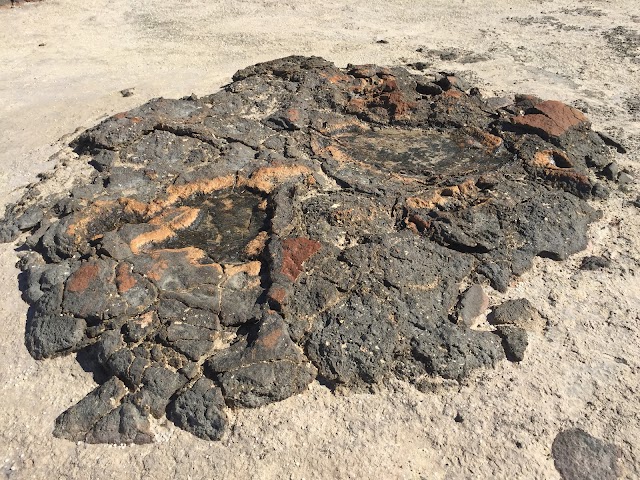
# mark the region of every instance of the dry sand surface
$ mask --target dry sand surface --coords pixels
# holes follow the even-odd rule
[[[109,0],[47,0],[0,9],[0,206],[17,199],[23,187],[56,165],[51,156],[62,149],[73,135],[109,116],[161,96],[169,98],[212,93],[229,81],[236,70],[254,63],[292,54],[319,55],[343,67],[349,62],[400,65],[423,60],[430,69],[463,72],[485,95],[524,92],[561,100],[587,112],[595,127],[625,144],[629,153],[615,158],[635,179],[622,190],[612,182],[610,199],[592,204],[603,211],[603,219],[592,226],[589,249],[561,263],[542,258],[504,294],[489,291],[492,306],[507,298],[528,297],[548,324],[543,333],[531,336],[526,358],[519,364],[503,362],[494,370],[479,372],[463,385],[441,386],[424,393],[395,380],[370,393],[335,394],[315,382],[306,393],[261,409],[233,411],[229,433],[219,442],[204,442],[162,420],[156,427],[157,443],[144,446],[114,446],[77,444],[51,436],[55,418],[96,386],[72,356],[40,362],[31,358],[23,343],[27,307],[19,295],[14,245],[0,245],[0,353],[0,474],[7,478],[255,478],[264,479],[359,478],[456,479],[479,478],[559,479],[550,448],[557,432],[576,426],[620,448],[621,478],[640,478],[640,208],[636,204],[640,174],[640,14],[636,0],[550,1],[433,0],[429,1],[305,2],[278,0],[186,0],[173,2]],[[578,269],[584,255],[610,256],[611,266],[595,272]],[[134,94],[125,98],[119,91],[130,88]]]

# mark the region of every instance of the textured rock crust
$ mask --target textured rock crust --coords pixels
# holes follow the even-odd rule
[[[615,480],[620,478],[621,472],[619,461],[621,454],[619,448],[592,436],[583,430],[575,428],[563,431],[558,434],[554,440],[552,447],[552,452],[555,466],[563,480]]]
[[[561,260],[585,247],[587,226],[598,215],[585,201],[600,190],[590,169],[608,164],[608,148],[581,112],[559,102],[524,95],[497,105],[451,74],[413,75],[402,69],[364,65],[340,69],[320,58],[289,57],[241,69],[221,92],[202,98],[156,99],[136,109],[116,115],[81,135],[72,147],[96,169],[91,183],[78,185],[68,194],[35,202],[33,194],[7,209],[0,237],[7,242],[27,231],[21,285],[30,309],[25,341],[34,358],[47,358],[83,350],[110,379],[58,418],[55,434],[75,441],[129,443],[153,442],[148,417],[167,415],[176,425],[204,439],[219,439],[225,430],[225,406],[258,407],[300,393],[315,377],[330,385],[362,387],[393,375],[417,384],[428,375],[460,380],[478,367],[490,367],[507,356],[521,361],[526,345],[526,331],[509,326],[495,332],[475,330],[457,320],[456,308],[466,285],[484,283],[504,292],[512,279],[527,270],[536,255]]]

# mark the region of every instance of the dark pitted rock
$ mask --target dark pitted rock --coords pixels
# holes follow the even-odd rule
[[[74,351],[86,345],[85,338],[86,321],[81,318],[76,318],[65,315],[56,315],[52,316],[36,316],[29,320],[27,324],[26,341],[27,347],[34,358],[38,359],[49,358]]]
[[[521,362],[524,358],[524,354],[528,345],[528,336],[527,331],[522,328],[510,325],[501,325],[497,327],[496,333],[502,338],[502,345],[506,355],[507,360],[514,362]]]
[[[608,268],[611,264],[611,260],[609,258],[602,256],[586,256],[582,261],[580,267],[581,270],[599,270],[604,268]]]
[[[586,247],[588,224],[600,217],[584,200],[598,194],[594,171],[611,163],[609,148],[581,112],[559,102],[529,96],[485,101],[477,90],[454,74],[412,75],[404,69],[352,64],[343,70],[318,57],[289,57],[252,66],[235,73],[232,83],[213,95],[175,100],[157,99],[108,119],[80,135],[72,145],[82,161],[94,168],[89,179],[41,201],[34,185],[21,200],[6,209],[0,240],[10,241],[23,234],[23,296],[31,308],[25,344],[37,359],[82,349],[126,391],[119,391],[107,412],[95,398],[70,409],[76,421],[59,421],[56,434],[96,442],[148,442],[148,418],[167,414],[179,426],[203,438],[218,439],[225,428],[224,404],[254,408],[302,392],[315,377],[337,386],[359,388],[393,375],[418,384],[437,377],[461,380],[475,368],[490,367],[506,356],[499,335],[466,327],[486,305],[486,298],[460,300],[461,285],[489,283],[502,292],[540,256],[562,260]],[[461,325],[450,322],[459,302],[465,314]]]
[[[450,324],[444,324],[433,330],[420,333],[412,339],[412,349],[414,357],[425,366],[426,372],[448,379],[459,380],[469,375],[470,372],[480,367],[492,367],[499,361],[505,358],[505,353],[497,336],[489,332],[478,332],[468,329],[461,329]]]
[[[194,385],[179,395],[168,408],[167,415],[177,426],[200,438],[207,440],[219,440],[226,428],[227,418],[224,409],[225,403],[220,389],[209,379],[201,377]]]
[[[540,316],[538,312],[528,299],[524,298],[508,300],[493,308],[492,312],[487,316],[487,320],[493,325],[499,326],[504,325],[516,326],[529,331],[540,332],[544,327],[544,321]]]
[[[91,392],[79,402],[60,415],[56,420],[54,435],[58,437],[74,441],[84,441],[88,432],[92,429],[97,422],[114,410],[114,405],[120,402],[128,392],[123,382],[113,376],[110,379],[95,389]]]
[[[621,455],[619,448],[592,436],[583,430],[578,428],[562,431],[553,440],[552,451],[555,466],[563,480],[616,480],[622,475],[621,468],[618,462]]]
[[[137,444],[145,444],[152,443],[154,438],[150,428],[149,418],[144,414],[134,405],[125,401],[96,423],[87,435],[85,439],[86,443]]]

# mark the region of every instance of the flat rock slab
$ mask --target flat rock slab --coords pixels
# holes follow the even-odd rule
[[[452,74],[413,75],[402,69],[369,65],[340,68],[318,57],[289,57],[241,69],[220,92],[202,98],[158,99],[114,116],[80,135],[72,145],[81,160],[95,167],[90,180],[63,193],[39,200],[35,184],[20,203],[8,207],[0,232],[2,240],[24,239],[21,287],[30,308],[25,339],[32,356],[41,359],[83,350],[111,379],[59,418],[54,434],[74,441],[137,443],[153,441],[148,418],[166,415],[178,426],[206,440],[223,436],[228,406],[254,408],[300,393],[316,378],[327,384],[358,388],[392,375],[416,384],[431,375],[460,381],[476,369],[504,360],[504,332],[476,331],[455,318],[464,284],[490,285],[502,292],[540,256],[561,260],[587,246],[587,226],[599,216],[586,202],[599,187],[587,165],[607,164],[608,148],[582,113],[561,103],[525,96],[492,102]],[[487,308],[483,297],[474,310]]]

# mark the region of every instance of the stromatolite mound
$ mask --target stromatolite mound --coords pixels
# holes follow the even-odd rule
[[[414,76],[404,70],[366,65],[341,69],[319,58],[289,57],[240,70],[222,91],[204,98],[158,99],[107,120],[77,138],[74,149],[95,168],[91,182],[37,204],[27,199],[10,207],[0,235],[7,241],[29,230],[22,262],[24,297],[30,306],[25,343],[36,359],[84,350],[111,378],[57,419],[56,436],[92,442],[152,442],[149,417],[166,415],[179,426],[205,439],[218,439],[226,428],[225,406],[256,407],[302,392],[315,377],[333,385],[362,386],[392,375],[417,383],[427,375],[460,380],[475,368],[491,366],[505,357],[501,336],[454,322],[452,312],[467,285],[485,282],[504,292],[511,279],[529,268],[535,255],[563,259],[585,247],[587,226],[598,215],[584,200],[596,192],[589,167],[607,165],[606,145],[581,112],[561,103],[523,95],[510,102],[486,100],[452,75]]]

